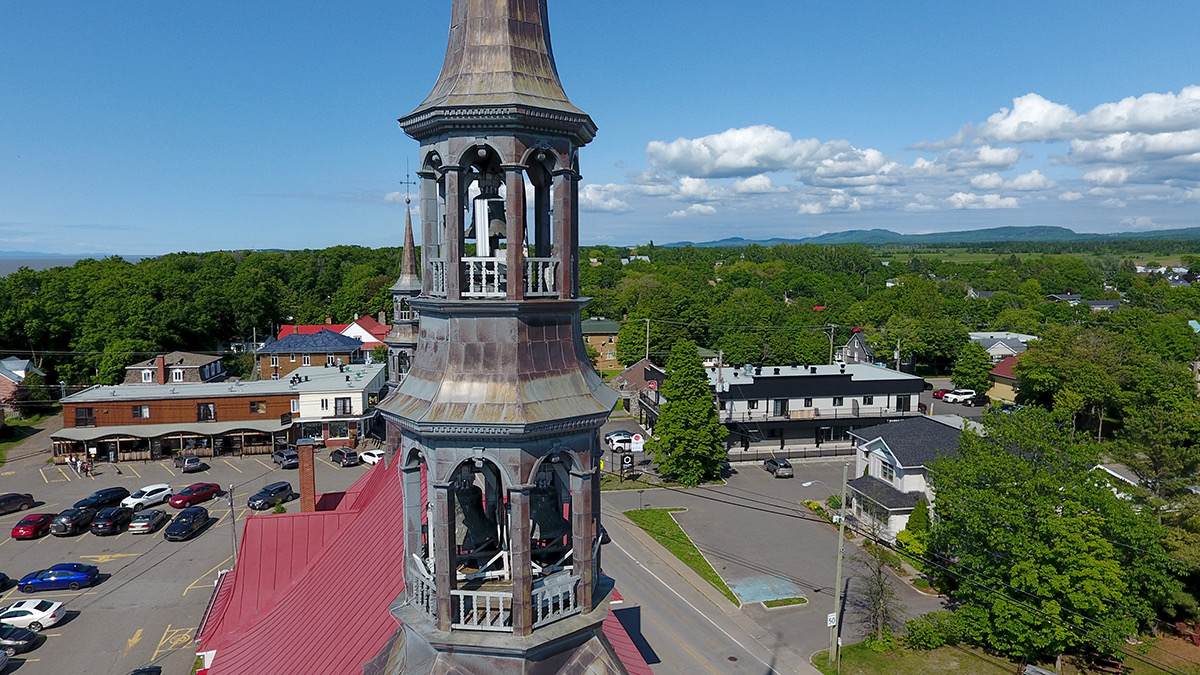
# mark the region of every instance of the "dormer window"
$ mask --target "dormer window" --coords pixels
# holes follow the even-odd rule
[[[184,382],[184,373],[182,369],[172,369],[172,382]]]
[[[144,383],[151,383],[154,381],[153,372],[152,370],[148,369],[141,371],[141,381]]]

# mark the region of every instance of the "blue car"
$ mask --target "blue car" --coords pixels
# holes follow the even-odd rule
[[[98,568],[91,565],[75,563],[60,563],[48,569],[30,573],[21,578],[17,585],[20,590],[26,593],[32,593],[37,591],[62,589],[77,590],[83,587],[92,585],[98,577]]]

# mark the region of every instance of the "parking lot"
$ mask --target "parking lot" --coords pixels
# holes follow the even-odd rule
[[[140,665],[162,665],[164,673],[189,673],[195,656],[193,636],[210,596],[219,571],[233,566],[235,532],[239,539],[243,520],[253,512],[246,506],[249,496],[268,483],[286,479],[297,490],[297,471],[276,469],[268,456],[207,459],[207,470],[183,475],[170,460],[121,464],[119,476],[110,465],[98,465],[93,477],[81,477],[68,467],[42,463],[44,457],[11,462],[0,469],[0,492],[32,493],[38,504],[31,510],[0,516],[0,571],[13,579],[0,595],[0,608],[29,597],[65,602],[66,616],[58,625],[44,629],[33,649],[12,659],[5,673],[58,675],[64,673],[125,675]],[[200,504],[209,510],[209,524],[189,541],[167,542],[161,527],[155,534],[98,537],[89,533],[61,538],[47,535],[35,540],[12,540],[8,533],[18,520],[32,513],[59,513],[100,488],[121,486],[132,492],[148,484],[169,483],[175,492],[195,482],[214,482],[233,492],[232,505],[223,497]],[[39,592],[29,596],[14,588],[15,579],[64,561],[97,565],[101,574],[95,586],[75,591]],[[345,468],[330,463],[328,452],[318,455],[316,478],[318,492],[345,490],[370,467],[363,465]],[[181,510],[162,504],[156,507],[173,516]],[[299,509],[298,499],[286,504],[292,513]]]

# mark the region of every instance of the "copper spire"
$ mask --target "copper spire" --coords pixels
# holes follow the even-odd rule
[[[409,117],[436,108],[472,106],[524,106],[578,115],[585,114],[568,101],[555,66],[550,40],[546,0],[453,0],[449,42],[441,74],[430,95]]]
[[[411,215],[411,211],[408,207],[406,199],[406,225],[404,246],[402,256],[400,277],[390,290],[395,291],[420,291],[422,287],[418,271]]]

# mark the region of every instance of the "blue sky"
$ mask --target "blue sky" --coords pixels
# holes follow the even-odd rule
[[[584,150],[581,235],[585,245],[805,236],[847,229],[881,227],[903,232],[928,232],[1010,225],[1057,225],[1100,233],[1200,225],[1200,2],[940,2],[677,1],[584,3],[549,0],[555,54],[567,94],[601,127],[596,140]],[[9,2],[0,26],[0,249],[75,254],[151,254],[233,248],[318,248],[337,244],[400,245],[406,163],[416,163],[417,146],[395,124],[431,90],[444,54],[451,2],[207,2],[188,5],[134,0],[123,3]]]

